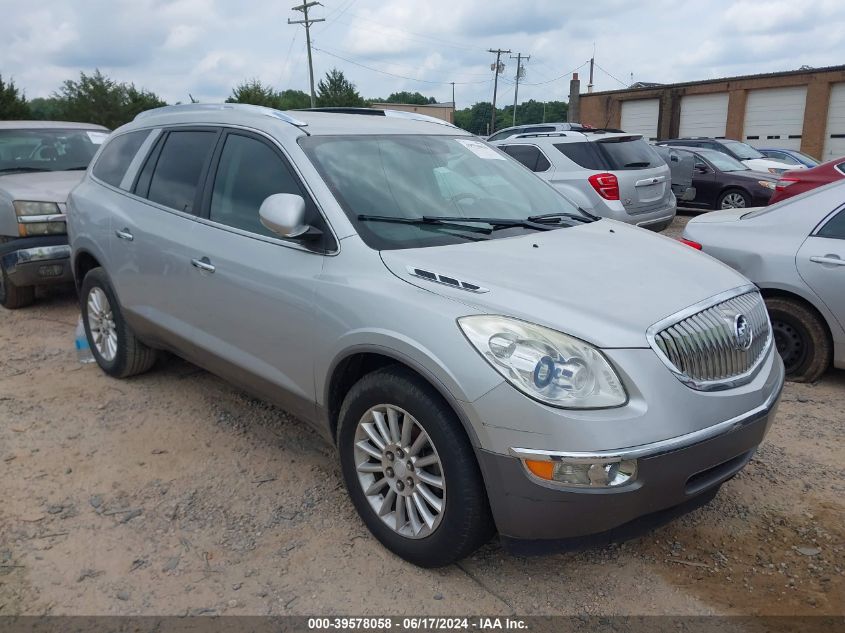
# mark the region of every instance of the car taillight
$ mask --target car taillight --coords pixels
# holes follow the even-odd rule
[[[690,240],[683,238],[678,238],[680,242],[690,247],[700,251],[702,250],[702,246],[700,243]]]
[[[619,186],[617,177],[613,174],[609,173],[602,173],[592,175],[587,179],[599,195],[608,200],[620,200],[620,195]]]
[[[783,191],[788,187],[800,181],[796,178],[782,178],[777,181],[775,189],[778,191]]]

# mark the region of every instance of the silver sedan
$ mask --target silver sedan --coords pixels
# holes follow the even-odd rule
[[[845,180],[813,190],[773,206],[757,209],[735,209],[711,212],[691,220],[682,235],[686,242],[741,272],[761,288],[769,311],[777,348],[783,359],[789,379],[796,381],[815,381],[831,366],[845,369]]]

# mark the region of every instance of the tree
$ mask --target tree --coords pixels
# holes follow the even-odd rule
[[[356,89],[355,85],[346,79],[342,71],[337,69],[333,69],[326,73],[325,79],[321,79],[318,84],[317,97],[317,105],[321,107],[364,107],[365,103]]]
[[[418,92],[400,91],[402,92],[393,93],[384,101],[388,103],[396,103],[420,105],[424,105],[436,103],[436,99],[432,97],[426,97]]]
[[[257,78],[242,83],[232,90],[232,95],[225,101],[229,103],[244,103],[269,107],[282,110],[300,109],[310,107],[310,96],[300,90],[289,89],[279,92],[269,86],[262,84]]]
[[[102,74],[98,69],[91,76],[81,73],[78,81],[68,80],[63,83],[61,89],[52,96],[58,103],[58,112],[64,120],[97,123],[113,129],[130,121],[139,113],[145,110],[167,104],[152,92],[137,89],[133,84],[119,83]]]
[[[0,74],[0,119],[14,120],[27,119],[30,117],[30,111],[24,95],[18,89],[15,85],[13,80],[5,82]]]
[[[29,101],[30,117],[35,120],[56,120],[61,118],[61,105],[58,99],[51,97],[46,98],[35,98]]]
[[[279,93],[279,108],[285,110],[311,108],[310,96],[301,90],[292,89],[288,89]]]

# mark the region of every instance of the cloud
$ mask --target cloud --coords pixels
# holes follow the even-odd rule
[[[311,29],[316,47],[314,62],[317,78],[333,67],[341,68],[364,96],[385,96],[399,90],[419,91],[441,100],[450,100],[453,80],[459,107],[492,97],[491,55],[486,49],[500,47],[531,56],[519,99],[566,99],[569,73],[596,53],[595,90],[619,88],[633,80],[670,82],[793,69],[803,64],[822,66],[842,63],[842,42],[845,38],[845,4],[839,0],[714,0],[704,3],[682,3],[671,0],[593,0],[587,4],[544,0],[515,4],[510,0],[327,0],[313,9],[313,16],[328,18]],[[247,5],[229,0],[40,0],[36,5],[0,0],[4,36],[0,40],[0,73],[14,78],[30,97],[50,95],[62,81],[99,68],[113,78],[155,91],[168,101],[186,101],[188,93],[204,101],[222,101],[241,80],[257,78],[276,87],[308,90],[303,27],[287,25],[287,19],[302,17],[277,0],[253,0]],[[500,83],[500,102],[512,99],[515,61],[504,55],[506,67]],[[349,63],[329,53],[382,72]]]

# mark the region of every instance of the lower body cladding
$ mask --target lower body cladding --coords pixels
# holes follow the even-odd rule
[[[716,420],[715,424],[664,439],[613,450],[584,450],[568,451],[562,446],[527,449],[512,447],[507,454],[481,449],[477,452],[497,530],[506,543],[520,549],[559,547],[567,548],[592,545],[635,535],[667,515],[673,517],[706,503],[714,496],[720,485],[737,473],[750,461],[773,421],[783,384],[783,367],[778,358],[771,358],[755,381],[759,404],[727,419]],[[694,416],[687,409],[677,408],[677,416]],[[626,421],[630,425],[644,424],[641,419]],[[730,399],[729,392],[720,392]]]

